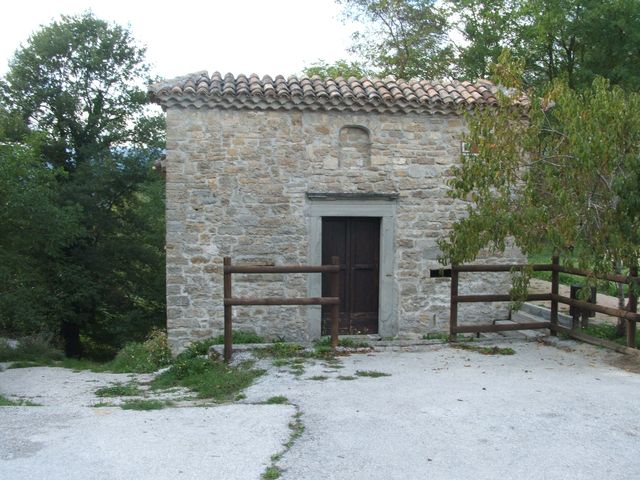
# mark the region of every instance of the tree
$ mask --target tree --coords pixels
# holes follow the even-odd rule
[[[330,64],[321,59],[303,69],[303,74],[309,77],[318,76],[322,78],[333,78],[342,77],[346,79],[353,77],[360,79],[369,75],[369,70],[362,65],[356,62],[352,62],[345,60],[338,60],[334,63]]]
[[[25,123],[33,130],[46,132],[48,137],[47,159],[71,172],[82,163],[118,145],[145,143],[136,134],[136,126],[145,109],[146,94],[139,82],[148,74],[148,67],[144,62],[144,49],[137,47],[129,31],[117,25],[110,25],[89,13],[76,17],[64,17],[32,35],[26,46],[18,50],[10,62],[4,85],[4,103],[21,115]]]
[[[88,13],[76,17],[65,17],[33,34],[26,45],[16,52],[1,88],[1,100],[11,119],[20,118],[23,127],[12,130],[36,132],[42,140],[35,155],[42,159],[42,169],[62,169],[66,175],[56,176],[60,205],[78,209],[82,231],[65,246],[63,254],[50,264],[51,280],[56,286],[55,303],[46,313],[52,325],[58,325],[65,339],[67,354],[80,355],[80,332],[118,344],[130,337],[143,336],[149,324],[163,325],[164,294],[157,281],[164,276],[163,228],[161,179],[151,170],[163,147],[163,117],[147,112],[144,82],[149,68],[144,62],[144,49],[137,46],[129,31],[98,19]]]
[[[473,145],[474,154],[463,156],[460,167],[454,168],[450,194],[455,198],[470,200],[466,217],[454,223],[450,236],[440,241],[444,262],[459,263],[472,260],[482,248],[503,251],[506,240],[512,237],[525,254],[549,247],[555,254],[571,254],[580,267],[610,272],[617,265],[636,266],[640,257],[640,176],[640,94],[627,92],[599,77],[590,88],[580,91],[570,89],[565,81],[553,81],[543,95],[529,94],[530,106],[525,110],[515,107],[521,91],[517,87],[500,97],[499,107],[475,111],[469,118],[469,131],[466,141]],[[503,71],[511,73],[510,78],[518,78],[513,69],[502,64]]]
[[[488,76],[490,65],[496,61],[504,47],[525,62],[524,78],[527,85],[540,86],[557,78],[563,79],[572,88],[590,87],[596,76],[603,76],[615,84],[634,89],[640,88],[640,52],[637,46],[640,41],[640,3],[636,0],[446,0],[438,2],[430,0],[336,0],[343,8],[345,18],[361,25],[353,37],[354,43],[351,50],[380,75],[390,74],[402,77],[453,77],[471,80]]]
[[[56,309],[56,281],[51,277],[50,266],[64,256],[64,250],[76,240],[82,231],[79,221],[79,211],[75,206],[62,204],[59,197],[58,176],[65,176],[63,171],[43,167],[33,145],[2,142],[0,146],[0,242],[0,331],[26,334],[46,328],[49,312]],[[31,143],[38,141],[32,138]]]
[[[582,54],[582,71],[577,72],[577,84],[584,84],[591,81],[596,76],[602,76],[608,79],[613,83],[635,91],[640,89],[640,30],[640,3],[636,0],[611,0],[604,2],[591,2],[585,15],[584,30],[584,36],[586,40]]]
[[[447,16],[434,0],[336,0],[343,6],[345,18],[361,23],[362,28],[353,34],[354,46],[350,49],[362,58],[365,64],[370,65],[381,75],[395,75],[402,78],[429,78],[445,76],[450,70],[450,64],[452,57],[452,49],[447,40]]]
[[[458,76],[468,79],[487,78],[490,74],[490,66],[496,62],[503,49],[507,48],[520,58],[524,53],[522,46],[522,35],[523,21],[521,11],[522,0],[462,0],[451,3],[451,10],[459,17],[454,27],[462,37],[462,44],[457,47],[456,63]]]
[[[563,78],[571,88],[589,87],[596,76],[603,76],[613,83],[636,89],[640,86],[640,53],[636,47],[640,38],[640,3],[633,0],[461,0],[448,2],[458,18],[457,27],[464,39],[456,60],[462,76],[470,79],[488,75],[488,65],[496,61],[503,48],[508,48],[516,56],[525,60],[524,78],[527,84],[540,86],[557,78]]]

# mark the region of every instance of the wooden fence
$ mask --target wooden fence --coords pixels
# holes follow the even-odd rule
[[[631,269],[629,276],[618,274],[595,274],[591,271],[560,265],[559,258],[554,256],[551,264],[524,265],[520,264],[502,265],[453,265],[451,271],[450,334],[453,341],[458,333],[498,332],[512,330],[549,329],[553,335],[561,332],[586,342],[626,352],[632,349],[636,352],[636,322],[640,320],[640,316],[637,312],[637,286],[640,282],[637,266]],[[551,292],[547,294],[528,294],[524,301],[551,301],[550,321],[508,324],[458,325],[458,304],[470,302],[496,302],[513,300],[510,295],[492,294],[486,295],[459,295],[459,273],[464,272],[509,272],[531,267],[532,271],[548,271],[552,272]],[[629,285],[629,301],[627,309],[612,308],[559,295],[559,272],[621,283]],[[626,348],[614,342],[590,336],[578,331],[576,327],[567,328],[558,324],[558,307],[559,303],[576,307],[582,311],[602,313],[626,320]]]
[[[224,361],[229,362],[232,356],[232,327],[232,312],[233,306],[260,305],[332,305],[330,320],[331,320],[331,345],[333,349],[338,345],[339,312],[340,306],[339,285],[340,259],[334,256],[330,265],[293,265],[271,266],[241,265],[233,265],[230,257],[224,257],[223,261],[224,313]],[[329,283],[330,297],[305,297],[299,298],[277,297],[247,297],[237,298],[232,296],[232,274],[290,274],[293,273],[330,273]]]

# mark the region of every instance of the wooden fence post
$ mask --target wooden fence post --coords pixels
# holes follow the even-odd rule
[[[232,356],[232,306],[224,304],[224,362],[229,363]],[[223,262],[223,295],[225,300],[232,298],[232,280],[231,273],[224,271],[226,266],[231,266],[231,257],[224,257]]]
[[[451,272],[451,289],[450,312],[450,333],[449,337],[450,341],[456,341],[457,337],[457,308],[458,306],[456,298],[458,294],[459,274],[458,270],[456,269],[456,265],[452,265]]]
[[[339,318],[340,314],[340,302],[331,306],[331,346],[334,350],[338,345]],[[340,297],[340,270],[337,271],[330,274],[330,297]],[[331,265],[340,265],[340,259],[336,256],[331,256]]]
[[[559,294],[559,256],[555,254],[552,258],[552,263],[553,267],[552,272],[552,281],[551,290],[552,298],[551,303],[550,318],[550,322],[552,326],[550,332],[552,336],[557,336],[557,329],[555,328],[558,324],[558,301],[556,296]]]
[[[636,348],[636,332],[637,322],[627,319],[626,331],[627,335],[627,347]],[[637,303],[638,299],[637,292],[637,285],[634,279],[629,284],[629,311],[637,314]],[[632,277],[638,277],[638,266],[634,266],[630,268],[629,275]]]

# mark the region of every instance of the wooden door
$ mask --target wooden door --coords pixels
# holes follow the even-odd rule
[[[340,304],[340,334],[378,333],[379,276],[380,234],[380,218],[362,217],[322,217],[322,264],[330,264],[332,256],[339,256],[341,263],[340,286],[341,306]],[[329,321],[330,306],[324,306],[322,312],[322,334],[330,334]],[[329,296],[328,274],[323,276],[322,296]]]

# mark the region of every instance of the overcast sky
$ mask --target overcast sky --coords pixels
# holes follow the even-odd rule
[[[103,0],[19,0],[4,3],[0,23],[0,75],[6,74],[8,61],[21,43],[25,43],[32,32],[62,15],[74,15],[90,9],[99,18],[130,26],[130,30],[138,41],[147,46],[147,59],[153,66],[153,72],[161,77],[170,78],[201,70],[264,75],[270,75],[299,73],[303,67],[321,58],[330,61],[348,57],[346,50],[350,44],[351,27],[343,25],[339,17],[340,10],[333,0],[193,0],[189,1]]]

